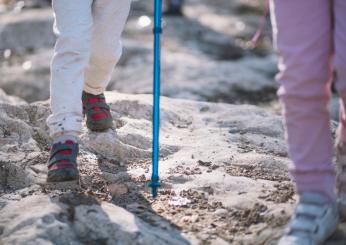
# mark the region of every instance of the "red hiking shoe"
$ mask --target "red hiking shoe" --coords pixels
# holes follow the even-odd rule
[[[83,103],[83,113],[86,117],[86,124],[89,129],[93,131],[104,131],[110,128],[112,128],[113,124],[113,120],[110,112],[110,108],[106,102],[104,94],[95,95],[87,93],[83,91],[82,99]]]
[[[47,182],[60,182],[76,180],[79,178],[79,172],[77,166],[77,157],[79,150],[78,144],[70,140],[69,140],[64,143],[57,143],[52,146],[50,153],[50,157],[48,163],[48,171]]]

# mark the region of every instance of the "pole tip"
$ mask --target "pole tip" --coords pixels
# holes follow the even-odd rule
[[[156,198],[158,194],[158,187],[162,186],[161,185],[160,181],[158,180],[153,180],[155,181],[151,181],[149,185],[152,189],[152,194],[153,198]]]
[[[152,187],[152,196],[154,199],[157,198],[158,193],[157,189],[159,188],[155,187]]]

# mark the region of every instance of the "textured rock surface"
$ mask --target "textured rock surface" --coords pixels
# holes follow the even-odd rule
[[[20,14],[16,13],[16,12],[9,14],[0,15],[0,50],[7,49],[32,49],[45,47],[54,45],[55,39],[52,28],[53,24],[53,18],[52,14],[50,10],[32,10],[28,11],[24,11]]]
[[[253,103],[270,101],[274,99],[277,85],[274,81],[273,77],[276,71],[275,57],[271,55],[270,50],[266,49],[264,58],[245,50],[246,42],[250,37],[251,31],[255,32],[257,24],[251,19],[256,18],[243,15],[241,19],[237,18],[233,21],[244,28],[237,28],[225,17],[217,20],[225,26],[225,32],[215,29],[216,24],[199,18],[193,10],[203,14],[210,19],[217,18],[217,15],[207,15],[204,9],[198,8],[192,4],[186,7],[187,18],[165,18],[165,28],[163,38],[163,70],[162,93],[166,96],[178,98],[234,103],[248,102]],[[0,50],[12,50],[11,54],[6,56],[5,62],[0,62],[0,86],[9,94],[18,96],[30,102],[48,99],[49,93],[49,66],[55,39],[52,30],[53,21],[50,9],[33,9],[15,13],[0,14]],[[132,13],[125,31],[124,54],[110,84],[109,89],[127,93],[150,93],[152,89],[151,81],[152,71],[148,67],[152,62],[152,37],[151,26],[140,26],[139,17],[148,14],[149,2],[137,1],[134,5]],[[225,1],[224,5],[237,11],[237,6],[241,3],[235,3],[230,6]],[[204,5],[211,7],[207,1]]]
[[[126,95],[113,92],[107,94],[116,123],[116,128],[104,133],[84,132],[80,159],[81,183],[79,188],[68,190],[54,189],[44,184],[46,169],[45,165],[48,155],[46,127],[44,123],[49,111],[46,103],[26,104],[16,106],[5,103],[0,104],[1,117],[0,134],[0,177],[1,181],[0,216],[0,242],[7,244],[80,244],[147,244],[153,242],[160,244],[199,244],[208,243],[271,244],[280,234],[290,214],[294,201],[292,186],[288,180],[286,150],[283,138],[283,130],[280,118],[272,115],[257,107],[245,105],[241,106],[162,98],[162,120],[160,173],[163,186],[158,199],[153,201],[146,186],[150,176],[151,118],[151,95]],[[125,185],[125,191],[116,195],[111,187]],[[341,230],[334,240],[344,236]]]
[[[174,231],[166,232],[156,227],[149,225],[122,208],[105,202],[100,202],[96,199],[91,197],[68,194],[56,198],[45,195],[40,194],[27,197],[18,202],[14,201],[10,202],[0,210],[0,225],[2,232],[1,240],[3,244],[108,244],[188,244],[188,242],[181,237],[179,233]]]
[[[255,47],[249,41],[257,29],[262,13],[261,1],[237,0],[187,0],[184,8],[185,18],[164,18],[162,93],[171,97],[205,101],[258,104],[265,109],[247,105],[240,106],[162,98],[162,118],[160,175],[162,182],[158,199],[152,200],[147,184],[150,178],[151,154],[151,95],[129,95],[112,92],[107,94],[115,121],[115,128],[104,133],[83,132],[79,164],[81,177],[79,185],[68,184],[53,186],[45,183],[49,143],[45,121],[49,113],[48,102],[26,103],[48,99],[49,93],[49,67],[54,39],[52,31],[52,12],[48,9],[37,9],[48,5],[49,0],[0,0],[0,86],[9,96],[0,89],[0,244],[217,244],[275,244],[290,216],[295,198],[287,172],[288,165],[281,118],[275,115],[280,109],[275,96],[276,84],[273,78],[276,71],[275,58],[271,49],[270,33],[266,31]],[[152,84],[151,74],[152,52],[152,26],[141,23],[152,11],[152,1],[138,0],[133,2],[133,8],[125,31],[124,54],[118,65],[109,88],[128,93],[150,93]],[[346,226],[342,223],[327,245],[343,244],[346,239]],[[331,106],[333,115],[337,116],[337,104],[335,98]]]
[[[0,102],[4,103],[13,104],[25,104],[26,102],[18,97],[12,96],[8,96],[1,88],[0,90]]]

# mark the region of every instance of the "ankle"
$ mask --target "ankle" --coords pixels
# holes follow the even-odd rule
[[[326,203],[335,203],[337,198],[336,197],[335,186],[336,188],[336,176],[334,172],[330,171],[331,172],[325,171],[311,171],[307,172],[298,172],[292,173],[294,180],[296,184],[296,190],[299,195],[306,193],[314,193],[322,195],[326,197]]]

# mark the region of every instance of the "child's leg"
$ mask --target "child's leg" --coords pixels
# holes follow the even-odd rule
[[[90,57],[91,38],[93,21],[91,12],[92,0],[53,0],[53,7],[55,15],[55,31],[57,38],[54,55],[51,66],[51,106],[52,114],[47,121],[50,131],[51,136],[55,137],[68,134],[77,136],[81,132],[82,122],[82,104],[81,100],[84,82],[84,71],[88,64]]]
[[[333,49],[332,45],[331,0],[272,0],[271,4],[273,17],[273,27],[278,49],[281,54],[279,80],[281,84],[279,95],[284,104],[284,115],[286,123],[289,155],[293,162],[294,166],[291,171],[295,181],[299,198],[294,214],[285,233],[278,244],[283,245],[321,244],[336,230],[338,222],[338,213],[335,192],[335,175],[332,162],[332,145],[327,105],[330,94],[330,85],[331,75],[330,60]]]
[[[91,37],[93,21],[91,12],[92,0],[53,0],[53,7],[55,15],[55,24],[54,28],[57,38],[54,55],[51,66],[51,107],[52,113],[47,120],[53,142],[48,163],[48,167],[47,182],[56,182],[77,180],[79,175],[77,164],[78,147],[77,138],[81,132],[82,124],[82,104],[81,100],[84,81],[84,72],[90,58]]]
[[[96,95],[103,93],[110,80],[114,68],[120,57],[122,52],[121,36],[129,12],[131,0],[95,0],[93,6],[94,27],[93,29],[92,48],[91,59],[88,67],[86,71],[86,76],[84,90],[88,93]]]
[[[331,69],[330,60],[333,49],[332,44],[331,1],[323,0],[272,0],[273,28],[277,46],[281,56],[279,67],[280,71],[279,78],[281,85],[279,95],[284,104],[284,115],[287,129],[288,151],[294,165],[291,172],[296,184],[298,193],[309,192],[318,192],[328,197],[330,202],[335,202],[335,175],[332,160],[332,146],[329,119],[329,113],[327,107],[330,92]]]

